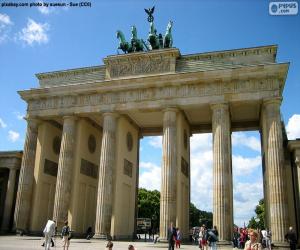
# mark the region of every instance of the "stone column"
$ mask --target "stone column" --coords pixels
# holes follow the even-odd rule
[[[58,166],[58,171],[57,175],[55,197],[54,201],[53,220],[56,221],[58,229],[61,229],[64,224],[64,221],[68,219],[68,212],[70,203],[71,189],[71,184],[73,169],[74,153],[75,147],[76,125],[76,117],[70,116],[64,116],[63,119],[63,128],[59,159]]]
[[[217,227],[219,234],[219,239],[220,243],[230,243],[231,240],[233,215],[232,192],[232,177],[231,154],[231,137],[230,118],[228,104],[224,103],[214,104],[211,106],[212,112],[212,121],[213,143],[213,224]]]
[[[160,208],[160,240],[163,241],[167,240],[168,228],[171,221],[175,227],[176,219],[176,175],[177,167],[176,163],[177,142],[176,135],[177,109],[169,108],[164,110],[163,123],[163,148],[162,171],[161,189]]]
[[[287,231],[288,227],[287,200],[285,192],[285,183],[284,181],[285,177],[284,166],[283,143],[282,131],[280,111],[281,98],[275,98],[273,99],[265,100],[263,104],[263,110],[262,110],[265,121],[263,130],[266,133],[264,145],[266,145],[266,169],[268,169],[268,175],[266,176],[268,185],[267,188],[269,204],[269,211],[270,227],[272,234],[272,242],[277,245],[284,245],[285,241],[284,236]]]
[[[95,238],[106,238],[107,235],[110,235],[111,224],[112,208],[113,194],[112,196],[113,188],[113,174],[115,166],[116,150],[116,139],[117,119],[117,115],[112,113],[105,113],[103,116],[103,128],[102,143],[100,159],[99,174],[96,215],[95,232]]]
[[[14,168],[10,168],[9,172],[9,176],[7,188],[5,203],[4,212],[3,216],[2,227],[1,226],[2,231],[8,231],[9,229],[9,224],[11,216],[13,202],[15,186],[16,178],[16,169]]]
[[[19,181],[16,203],[14,217],[14,228],[18,231],[20,230],[25,232],[28,228],[28,223],[29,223],[32,194],[32,189],[34,177],[35,158],[36,152],[37,139],[38,131],[38,120],[31,118],[27,118],[27,130],[22,160]]]

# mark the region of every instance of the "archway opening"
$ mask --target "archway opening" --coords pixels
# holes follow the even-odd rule
[[[259,219],[255,211],[255,209],[259,202],[264,197],[263,186],[262,168],[261,149],[260,135],[258,131],[250,131],[248,132],[236,132],[232,133],[232,162],[233,184],[233,196],[234,218],[234,224],[238,227],[247,227],[251,219],[258,223]]]

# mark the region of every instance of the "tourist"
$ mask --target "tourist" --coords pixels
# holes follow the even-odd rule
[[[86,232],[86,239],[89,240],[93,237],[92,229],[91,225],[90,228],[89,226]]]
[[[207,238],[208,238],[206,226],[205,227],[204,223],[200,229],[199,236],[199,248],[202,250],[207,250]]]
[[[244,250],[262,250],[262,246],[261,243],[258,242],[258,233],[256,231],[252,230],[251,229],[249,234],[250,240],[248,240],[245,244]]]
[[[65,221],[64,223],[64,227],[62,229],[61,235],[63,239],[63,250],[67,250],[69,249],[70,241],[70,229],[68,225],[68,221]]]
[[[128,248],[128,250],[136,250],[134,246],[133,245],[129,245]]]
[[[297,238],[296,232],[295,232],[291,226],[290,225],[289,230],[285,236],[285,239],[289,242],[290,246],[290,250],[296,250]]]
[[[55,221],[49,220],[48,220],[46,225],[43,231],[45,237],[45,241],[44,246],[45,246],[45,250],[49,250],[50,248],[51,240],[52,238],[55,234]]]
[[[113,241],[112,243],[111,239],[109,239],[107,244],[106,247],[108,250],[112,250],[113,248]]]
[[[217,249],[217,245],[216,243],[218,240],[218,231],[216,226],[214,226],[214,228],[212,230],[208,231],[208,239],[210,247],[210,250],[215,250]]]
[[[176,238],[176,230],[174,226],[173,225],[173,221],[172,223],[171,221],[170,226],[168,229],[168,236],[167,234],[168,238],[167,236],[168,242],[168,249],[170,250],[174,250],[174,246]]]
[[[176,242],[176,248],[180,248],[181,245],[182,235],[179,229],[180,228],[176,228],[176,239],[175,244]]]
[[[238,248],[239,234],[238,227],[234,227],[233,238],[233,248]]]

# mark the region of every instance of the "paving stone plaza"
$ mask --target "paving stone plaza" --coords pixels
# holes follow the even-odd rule
[[[30,237],[26,236],[22,237],[18,236],[0,236],[0,250],[18,250],[22,249],[26,250],[41,249],[45,249],[41,245],[43,241],[43,237]],[[144,250],[148,249],[151,250],[167,249],[169,245],[161,243],[154,244],[153,242],[146,242],[138,241],[140,242],[119,241],[115,241],[113,249],[114,250],[128,249],[128,245],[131,244],[135,246],[136,250]],[[91,239],[93,240],[88,241],[84,239],[71,239],[70,250],[104,250],[106,245],[106,241],[102,240],[97,240]],[[62,242],[60,237],[55,238],[56,246],[51,248],[53,250],[62,249]],[[181,245],[181,249],[193,250],[200,249],[195,245],[186,244]],[[221,249],[233,249],[229,247],[223,248]]]

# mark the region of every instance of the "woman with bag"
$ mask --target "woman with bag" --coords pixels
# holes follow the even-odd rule
[[[68,221],[66,221],[64,222],[65,226],[62,228],[62,232],[61,234],[63,238],[63,250],[68,250],[69,248],[71,236],[70,235],[70,229],[68,225]]]

